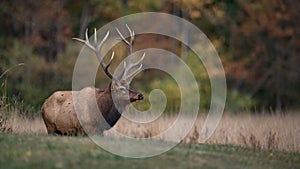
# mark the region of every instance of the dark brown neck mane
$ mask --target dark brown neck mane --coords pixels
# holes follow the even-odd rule
[[[103,94],[98,95],[97,99],[98,107],[102,114],[102,115],[105,119],[108,124],[112,127],[114,126],[121,116],[121,114],[116,108],[113,101],[111,93],[111,82],[108,87],[108,88],[103,91],[99,90],[98,92],[100,92]]]

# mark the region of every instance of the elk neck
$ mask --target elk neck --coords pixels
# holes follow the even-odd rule
[[[112,128],[121,116],[121,114],[116,108],[114,104],[114,102],[112,98],[111,89],[111,82],[108,87],[100,94],[97,94],[97,101],[98,107],[106,121]]]

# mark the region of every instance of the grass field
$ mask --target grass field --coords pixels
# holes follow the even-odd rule
[[[10,169],[11,168],[61,168],[107,168],[111,169],[118,168],[146,168],[157,169],[162,168],[166,169],[177,168],[183,169],[190,168],[199,168],[203,169],[224,168],[233,169],[237,168],[258,169],[277,169],[295,169],[300,168],[300,154],[294,153],[274,152],[270,153],[269,151],[254,149],[243,148],[234,146],[224,145],[211,145],[181,144],[169,151],[158,156],[142,159],[133,159],[120,157],[107,152],[102,149],[95,144],[87,137],[68,137],[37,135],[14,135],[0,134],[0,168]]]
[[[293,113],[278,115],[256,115],[247,113],[238,115],[227,114],[225,113],[212,137],[202,145],[198,136],[206,116],[200,114],[193,128],[180,145],[167,152],[155,157],[140,159],[123,158],[112,154],[102,149],[91,141],[90,137],[71,137],[49,136],[46,133],[46,129],[43,121],[40,116],[30,118],[21,114],[19,111],[15,111],[4,121],[0,121],[0,169],[19,168],[105,168],[113,169],[116,168],[178,168],[182,169],[191,168],[201,168],[205,169],[222,168],[239,169],[243,168],[248,169],[270,168],[287,169],[300,169],[300,127],[299,123],[300,113]],[[167,128],[176,120],[176,116],[164,116],[154,122],[143,124],[135,124],[123,118],[120,119],[113,129],[118,131],[128,136],[140,138],[147,138],[158,134]],[[118,138],[108,132],[104,132],[104,141],[114,142]],[[164,138],[153,140],[158,145],[165,143]],[[140,151],[147,151],[145,148]],[[124,142],[126,146],[126,140]]]
[[[283,115],[256,115],[247,113],[238,115],[231,115],[225,113],[220,122],[216,130],[213,134],[205,143],[212,144],[233,145],[251,148],[257,148],[272,151],[277,151],[296,152],[300,153],[300,127],[299,123],[300,115],[299,113],[291,113]],[[152,122],[148,123],[136,123],[129,121],[124,118],[121,118],[112,130],[117,131],[127,136],[138,138],[147,138],[158,135],[171,126],[177,117],[175,116],[164,116]],[[30,118],[13,113],[7,120],[4,126],[0,124],[0,128],[0,132],[16,134],[46,134],[46,129],[43,121],[41,117]],[[199,115],[191,131],[183,141],[185,143],[191,143],[198,144],[202,143],[199,137],[206,115]],[[114,137],[109,131],[104,133],[104,135]],[[183,131],[178,130],[173,134],[179,133]],[[159,140],[165,140],[162,136]],[[1,130],[3,126],[5,130]]]

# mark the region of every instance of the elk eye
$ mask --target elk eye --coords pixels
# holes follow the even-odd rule
[[[126,93],[126,91],[125,87],[121,87],[119,88],[122,93]]]
[[[122,90],[120,91],[124,94],[126,94],[126,90]]]

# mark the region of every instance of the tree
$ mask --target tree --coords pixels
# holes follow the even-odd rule
[[[253,0],[249,1],[240,1],[239,4],[241,8],[231,22],[230,41],[230,47],[229,51],[231,55],[229,59],[230,62],[227,68],[227,73],[231,82],[232,82],[241,89],[248,91],[252,95],[260,101],[260,106],[265,107],[269,106],[274,108],[278,111],[285,107],[294,106],[298,106],[300,97],[294,93],[299,92],[300,78],[300,70],[298,64],[300,60],[299,55],[300,35],[298,30],[300,30],[299,3],[295,0],[278,0],[270,1],[266,0],[260,1]]]
[[[4,21],[3,28],[8,30],[3,30],[0,32],[8,32],[8,35],[12,36],[15,38],[19,38],[26,44],[32,46],[35,51],[39,54],[43,56],[48,60],[55,60],[58,53],[64,51],[66,43],[68,42],[72,34],[71,24],[69,21],[69,15],[66,11],[64,1],[53,1],[49,0],[43,1],[37,1],[33,0],[23,1],[12,0],[12,1],[5,0],[0,2],[1,8],[3,12],[2,16],[0,16]]]

